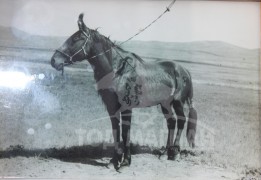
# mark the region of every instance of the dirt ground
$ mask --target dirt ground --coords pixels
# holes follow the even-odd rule
[[[230,170],[218,167],[205,165],[188,160],[182,160],[178,162],[174,162],[166,160],[159,160],[154,155],[148,154],[144,154],[140,155],[134,155],[133,158],[132,165],[117,172],[112,168],[103,167],[77,162],[65,162],[55,159],[43,159],[35,157],[28,158],[20,157],[0,160],[5,172],[5,176],[11,176],[33,178],[72,178],[74,179],[79,178],[104,179],[102,178],[121,179],[190,179],[236,179],[242,175]],[[102,163],[110,161],[107,158],[103,158],[98,161]],[[15,172],[5,171],[11,168],[11,169],[15,169]]]
[[[153,152],[166,144],[167,129],[165,120],[158,107],[135,109],[133,115],[131,138],[133,145],[138,145],[144,147],[133,153],[131,166],[118,172],[111,168],[105,167],[109,160],[112,138],[110,121],[102,103],[97,94],[91,70],[87,63],[78,64],[73,67],[66,69],[64,76],[50,67],[47,56],[43,56],[44,61],[7,61],[2,60],[8,56],[2,56],[1,71],[16,67],[24,67],[28,73],[37,75],[35,80],[24,90],[12,90],[1,87],[0,91],[1,101],[0,111],[1,115],[0,134],[0,178],[10,177],[37,178],[82,178],[101,179],[105,177],[111,179],[194,179],[259,179],[261,174],[260,165],[260,133],[258,87],[258,68],[251,69],[256,62],[240,65],[234,68],[229,66],[225,63],[216,65],[216,57],[212,59],[213,64],[188,63],[186,62],[180,63],[191,71],[194,81],[194,87],[195,105],[197,109],[199,122],[196,140],[197,145],[196,149],[190,149],[187,144],[184,132],[181,141],[182,154],[178,161],[168,161],[164,155],[160,160]],[[103,147],[94,152],[88,145],[98,145]],[[39,80],[39,74],[44,74],[44,78]],[[81,148],[76,150],[69,149],[73,147]]]

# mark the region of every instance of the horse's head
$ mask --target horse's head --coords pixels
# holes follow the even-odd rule
[[[78,20],[79,31],[78,31],[68,38],[62,46],[58,49],[55,52],[51,59],[51,64],[57,71],[63,70],[63,67],[66,66],[70,65],[77,61],[81,61],[88,58],[89,56],[90,48],[91,50],[92,39],[90,35],[91,31],[84,23],[83,20],[83,14],[80,14]]]

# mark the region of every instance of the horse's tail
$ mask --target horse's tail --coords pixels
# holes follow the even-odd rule
[[[188,94],[187,102],[189,106],[188,124],[187,125],[187,134],[186,132],[187,140],[188,142],[190,147],[194,148],[195,146],[195,137],[196,133],[197,119],[197,112],[194,107],[193,102],[193,88],[192,79],[190,74],[188,71],[190,78],[190,88]]]

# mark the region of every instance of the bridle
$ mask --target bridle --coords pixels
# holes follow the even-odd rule
[[[90,35],[86,35],[88,34],[82,30],[81,31],[86,37],[86,39],[84,43],[81,48],[72,55],[71,56],[61,50],[57,49],[55,51],[60,53],[68,58],[69,58],[68,63],[67,62],[63,63],[63,66],[70,65],[76,62],[72,60],[74,56],[75,56],[81,52],[82,50],[84,54],[87,59],[88,54],[85,49],[87,42],[89,41]]]
[[[66,66],[74,64],[77,61],[73,61],[73,57],[80,53],[82,51],[83,51],[85,58],[88,59],[88,54],[85,49],[86,45],[90,38],[90,33],[89,35],[85,32],[82,29],[81,31],[86,37],[86,39],[84,43],[81,48],[72,55],[70,57],[70,55],[66,53],[61,50],[57,49],[55,51],[65,56],[69,59],[61,64],[62,68],[61,67],[62,73],[63,75],[64,70],[64,66]],[[111,49],[110,47],[109,49],[105,51],[91,57],[89,57],[89,60],[97,57],[98,56],[102,55],[112,50]],[[128,62],[129,61],[127,61],[122,57],[120,57],[124,60],[133,68]],[[117,50],[115,51],[121,56]]]

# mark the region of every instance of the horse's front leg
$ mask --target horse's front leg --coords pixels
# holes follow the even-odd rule
[[[120,146],[120,113],[115,113],[117,114],[111,114],[110,116],[112,127],[112,131],[114,142],[114,152],[113,157],[110,162],[113,164],[115,169],[118,170],[120,168],[122,160],[123,151]]]
[[[127,110],[122,112],[121,111],[122,125],[122,134],[124,153],[124,159],[121,165],[124,166],[129,166],[131,164],[131,160],[130,145],[130,132],[131,122],[132,110]]]
[[[113,157],[110,162],[111,163],[113,164],[115,169],[118,170],[122,161],[122,157],[123,151],[120,147],[120,115],[119,108],[120,110],[120,105],[118,101],[118,97],[116,93],[115,93],[113,89],[100,89],[99,92],[106,107],[111,120],[112,130],[113,137],[114,141],[114,152]]]

